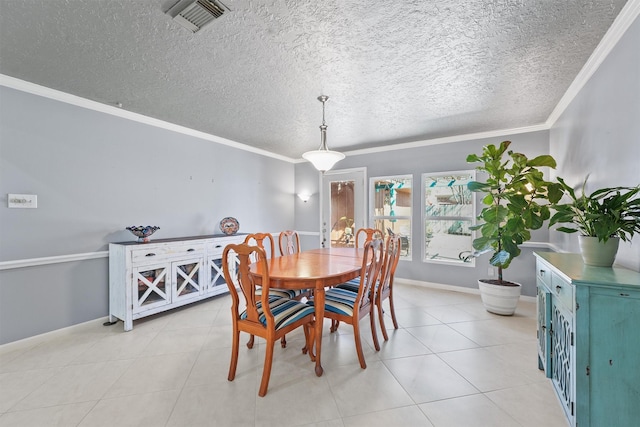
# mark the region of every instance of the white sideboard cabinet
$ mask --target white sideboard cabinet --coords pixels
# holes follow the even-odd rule
[[[231,243],[241,243],[246,235],[231,235],[221,235],[199,236],[156,240],[146,243],[131,242],[113,243],[109,244],[109,322],[115,322],[118,318],[124,322],[124,331],[132,330],[134,320],[229,291],[224,278],[222,264],[222,253],[225,246]],[[234,264],[230,267],[235,270],[237,260],[231,260]]]
[[[631,426],[640,425],[640,286],[640,273],[620,267],[607,268],[584,265],[580,254],[556,253],[535,253],[537,261],[538,315],[538,352],[539,366],[551,380],[571,427]]]

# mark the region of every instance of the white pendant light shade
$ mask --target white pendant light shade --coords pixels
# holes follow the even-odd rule
[[[327,126],[325,123],[325,103],[328,99],[328,96],[322,95],[317,98],[323,105],[323,119],[321,127],[320,125],[321,135],[321,143],[319,149],[317,150],[305,152],[302,156],[305,160],[309,161],[319,171],[324,172],[331,169],[337,162],[345,158],[345,154],[335,151],[328,150],[326,142],[326,132]]]
[[[345,158],[345,155],[341,153],[336,151],[324,150],[318,149],[320,150],[310,151],[305,153],[301,156],[306,160],[311,162],[316,169],[322,172],[329,170],[339,161]]]

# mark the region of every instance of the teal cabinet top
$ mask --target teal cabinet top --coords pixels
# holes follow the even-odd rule
[[[636,290],[640,290],[640,273],[634,271],[623,267],[598,267],[585,265],[580,254],[574,253],[534,252],[536,257],[545,261],[555,267],[564,277],[568,281],[575,285],[612,285],[632,288]]]

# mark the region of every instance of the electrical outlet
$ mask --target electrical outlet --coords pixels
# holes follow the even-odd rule
[[[495,272],[494,269],[495,268],[489,267],[488,270],[488,276],[490,277],[494,277]]]
[[[8,194],[8,208],[37,208],[37,195],[23,194]]]

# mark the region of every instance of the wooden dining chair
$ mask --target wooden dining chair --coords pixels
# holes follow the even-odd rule
[[[281,256],[288,255],[292,255],[300,252],[300,241],[299,236],[297,232],[292,230],[284,230],[279,235],[279,248]]]
[[[360,275],[361,285],[357,293],[339,288],[331,288],[325,291],[325,310],[324,317],[337,322],[344,322],[353,325],[356,349],[361,368],[366,370],[366,364],[361,344],[359,323],[362,318],[369,315],[374,345],[379,348],[375,327],[373,294],[371,291],[378,278],[383,260],[383,239],[374,239],[366,244]],[[306,304],[314,305],[316,299],[312,298]]]
[[[293,255],[301,251],[299,235],[296,231],[290,230],[280,232],[278,240],[280,253],[282,256],[289,255]],[[302,289],[300,290],[295,290],[294,296],[292,298],[300,300],[305,297],[308,298],[313,294],[313,289]]]
[[[275,245],[273,236],[269,233],[253,233],[247,235],[245,238],[244,243],[249,244],[253,244],[261,248],[266,251],[268,250],[268,258],[275,256]],[[274,295],[294,299],[300,299],[303,290],[295,290],[275,288],[270,288],[271,295]],[[267,241],[269,246],[265,248],[265,241]]]
[[[367,242],[371,241],[374,237],[382,239],[384,238],[384,233],[380,230],[373,228],[361,228],[356,231],[355,237],[355,247],[358,248],[363,247]],[[359,277],[350,281],[337,286],[346,289],[347,289],[357,293],[360,282],[360,278]],[[339,321],[333,320],[331,326],[331,332],[335,332],[339,326]]]
[[[314,319],[314,309],[306,304],[286,298],[275,296],[269,293],[270,283],[267,259],[264,249],[246,244],[228,244],[223,251],[223,270],[232,300],[233,340],[228,380],[233,381],[235,377],[238,359],[239,347],[239,336],[241,331],[249,333],[252,337],[258,335],[266,340],[265,358],[262,378],[258,394],[262,397],[266,395],[271,371],[275,341],[281,338],[286,334],[302,326],[305,334],[305,346],[302,353],[308,352],[311,360],[315,360],[312,350],[315,336]],[[249,273],[249,266],[253,261],[260,264],[262,290],[268,291],[260,294],[253,278]],[[239,261],[234,275],[229,266],[233,257],[237,257]],[[242,307],[238,291],[234,285],[234,281],[238,284],[245,301]]]
[[[388,342],[388,336],[384,321],[384,312],[382,304],[384,300],[389,299],[390,312],[394,328],[398,330],[398,324],[396,319],[393,298],[393,282],[396,268],[400,257],[401,247],[401,235],[389,235],[386,241],[384,255],[384,259],[380,275],[374,290],[374,304],[377,309],[380,326],[384,340]],[[373,341],[376,346],[376,351],[380,350],[377,339]]]
[[[358,248],[364,247],[365,244],[375,238],[384,239],[384,232],[380,230],[373,228],[361,228],[356,231],[355,237],[355,247]]]
[[[268,258],[275,256],[275,245],[273,236],[269,233],[253,233],[246,236],[244,242],[246,244],[252,244],[257,246],[264,250]],[[296,290],[276,288],[270,288],[269,292],[272,296],[276,296],[286,298],[297,300],[301,300],[303,297],[308,295],[308,292],[304,290]],[[252,335],[247,343],[247,348],[253,348],[254,338]],[[281,345],[284,349],[286,346],[286,338],[283,334],[281,341]],[[258,289],[257,294],[260,295],[263,289]],[[266,248],[265,246],[265,241],[269,242]],[[252,262],[256,262],[256,259],[252,259]],[[255,258],[255,254],[251,256]]]

